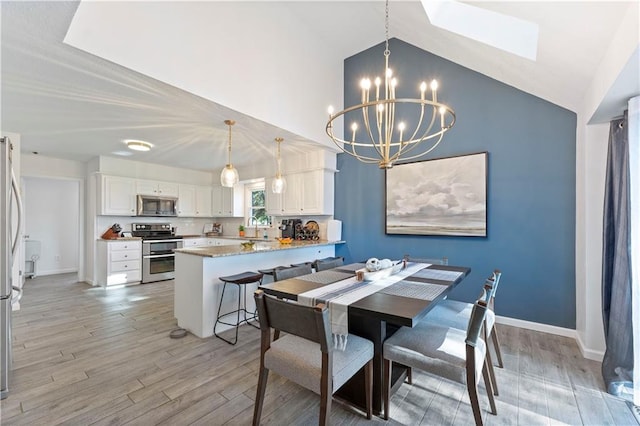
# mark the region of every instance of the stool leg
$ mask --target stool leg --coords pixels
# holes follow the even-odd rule
[[[238,330],[240,315],[240,299],[242,295],[238,294],[238,300],[237,321],[235,327],[235,340],[231,341],[221,336],[216,333],[216,327],[219,322],[224,324],[231,325],[231,324],[220,321],[220,318],[229,314],[231,314],[234,312],[230,312],[227,314],[221,314],[221,309],[224,298],[225,289],[226,289],[227,282],[225,282],[223,286],[223,290],[221,296],[219,306],[218,313],[216,321],[214,325],[214,335],[224,341],[232,345],[236,345],[238,338]],[[238,287],[239,287],[238,291],[241,291],[239,284]]]
[[[247,294],[246,287],[245,285],[244,304],[244,308],[245,322],[255,328],[260,329],[260,326],[252,323],[248,320],[246,316],[248,312],[246,309],[247,307]],[[257,306],[256,309],[253,313],[253,317],[249,319],[253,320],[257,319]],[[258,286],[262,284],[262,279],[258,282]]]

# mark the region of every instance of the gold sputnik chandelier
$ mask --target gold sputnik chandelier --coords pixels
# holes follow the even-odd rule
[[[390,168],[399,160],[411,160],[427,154],[439,144],[445,132],[451,129],[455,122],[455,113],[453,109],[438,101],[437,94],[438,83],[434,79],[430,85],[431,99],[427,99],[427,85],[424,81],[419,85],[420,99],[396,98],[396,89],[398,82],[389,66],[389,4],[387,0],[385,11],[385,65],[384,80],[377,76],[373,82],[368,78],[361,80],[361,103],[345,109],[334,114],[333,108],[329,106],[329,119],[326,126],[326,132],[341,150],[365,163],[377,163],[380,168]],[[362,115],[360,120],[352,122],[350,129],[351,140],[334,135],[334,121],[340,117],[345,117],[345,127],[347,118],[356,118],[359,110]],[[364,127],[363,140],[357,139],[359,124]],[[405,121],[396,117],[396,113],[406,114]],[[409,131],[410,119],[415,121],[415,126]]]

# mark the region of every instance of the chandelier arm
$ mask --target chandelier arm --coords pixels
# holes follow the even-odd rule
[[[407,161],[415,159],[423,156],[427,154],[437,147],[443,138],[444,133],[441,133],[439,139],[427,150],[411,156],[402,158],[403,161]],[[394,156],[394,158],[392,158],[392,162],[399,160],[399,156]],[[405,151],[405,153],[407,152],[409,151]]]

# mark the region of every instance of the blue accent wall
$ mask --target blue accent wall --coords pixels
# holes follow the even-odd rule
[[[496,311],[498,315],[573,329],[575,324],[575,168],[576,114],[565,109],[396,39],[390,41],[390,65],[398,79],[397,97],[417,97],[419,81],[437,79],[439,83],[438,98],[456,111],[456,124],[438,147],[423,159],[428,159],[488,151],[487,237],[453,237],[385,235],[384,226],[385,202],[385,172],[374,165],[361,163],[348,154],[339,154],[335,186],[335,217],[343,221],[342,237],[348,243],[337,247],[337,255],[345,256],[347,261],[359,261],[372,257],[397,259],[406,253],[423,257],[448,257],[450,264],[472,267],[472,273],[453,291],[452,298],[471,301],[476,298],[485,279],[496,268],[504,272],[496,300]],[[383,52],[385,45],[381,44],[344,60],[345,107],[360,103],[359,81],[363,77],[381,76],[384,65]]]

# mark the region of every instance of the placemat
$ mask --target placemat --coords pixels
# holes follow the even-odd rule
[[[295,278],[302,280],[320,284],[329,284],[349,278],[355,275],[352,273],[336,271],[337,270],[326,270],[302,276]]]
[[[454,281],[463,274],[462,272],[443,270],[426,268],[419,271],[412,275],[412,277],[426,279],[432,279],[446,281]]]
[[[387,287],[380,291],[381,293],[412,298],[432,301],[440,295],[448,287],[437,284],[421,283],[419,284],[414,282],[404,281],[399,282]]]
[[[345,271],[354,272],[359,269],[361,269],[365,267],[365,263],[353,263],[351,264],[343,265],[335,268],[333,269],[340,271]]]

